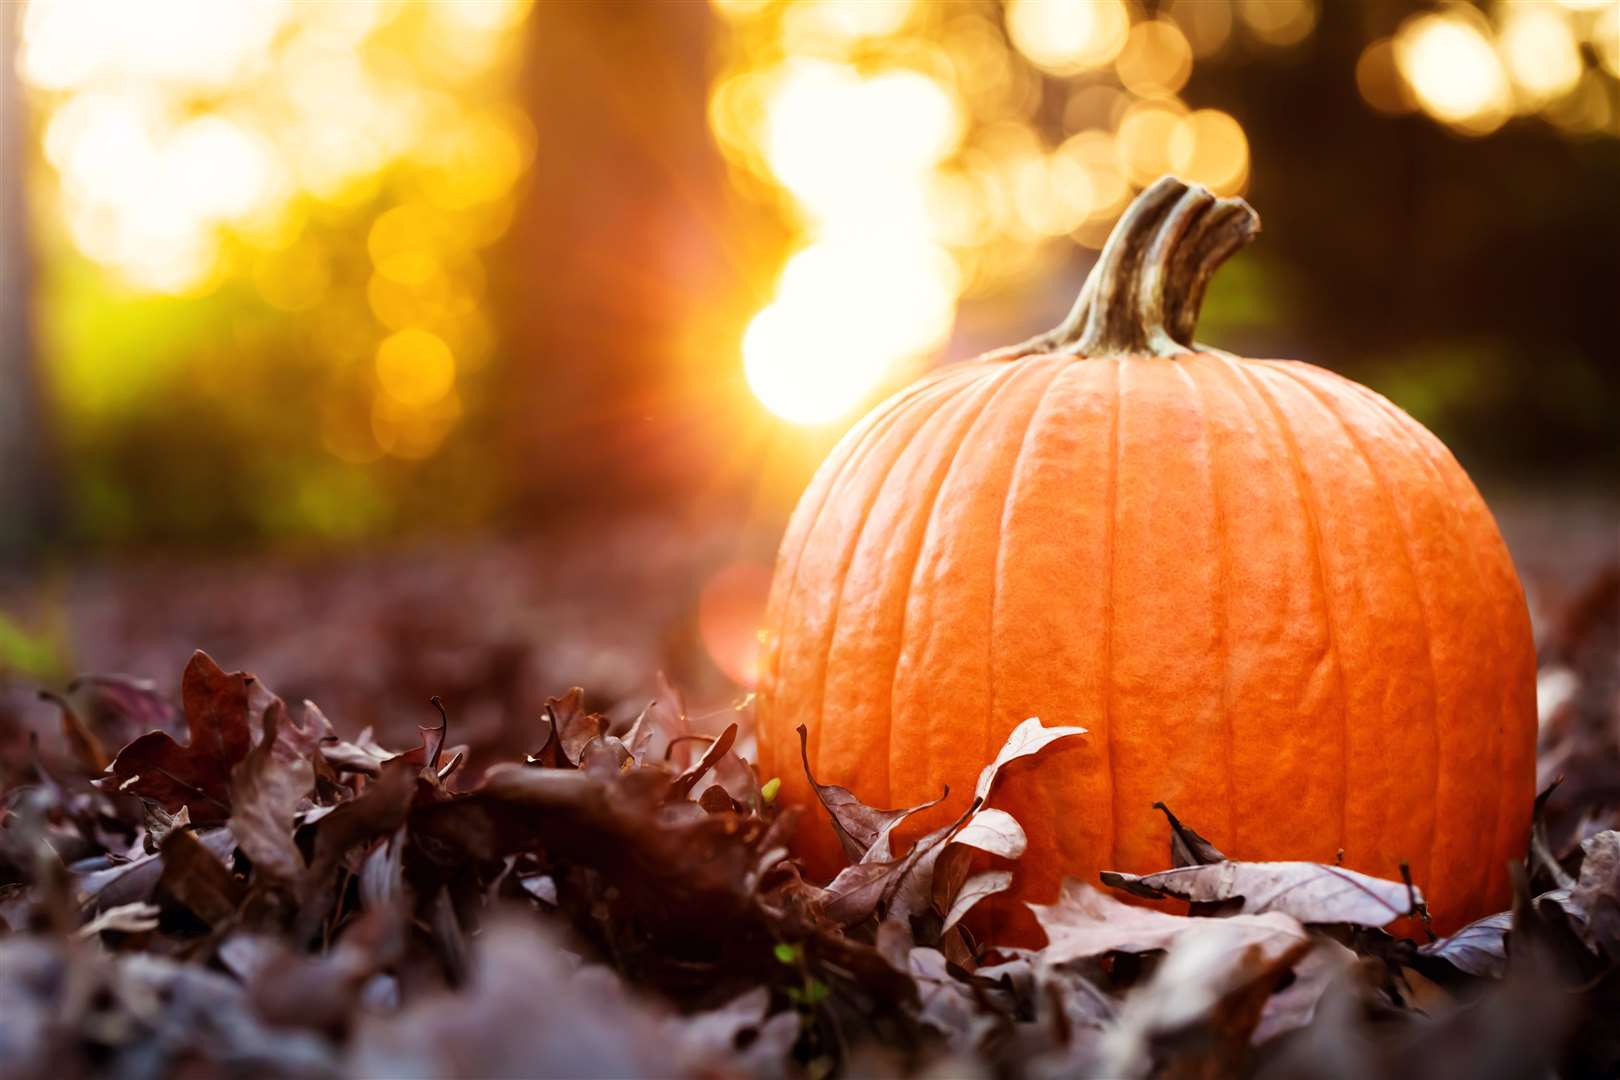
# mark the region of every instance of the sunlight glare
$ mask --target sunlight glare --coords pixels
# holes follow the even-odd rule
[[[962,118],[956,102],[939,83],[918,71],[894,70],[864,79],[847,65],[809,61],[790,65],[768,107],[765,136],[765,156],[774,173],[816,219],[848,221],[852,217],[880,218],[893,227],[897,217],[917,214],[916,194],[925,175],[955,148],[961,133]]]
[[[744,369],[749,386],[765,407],[784,420],[805,425],[826,424],[844,417],[860,406],[900,362],[941,345],[951,328],[958,286],[956,269],[948,254],[934,246],[862,237],[817,242],[791,258],[780,276],[776,298],[753,318],[743,339]]]

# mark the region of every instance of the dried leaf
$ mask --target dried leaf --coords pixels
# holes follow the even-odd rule
[[[1170,914],[1117,901],[1094,888],[1073,879],[1065,879],[1058,900],[1050,905],[1029,905],[1048,939],[1044,961],[1055,964],[1090,958],[1114,951],[1133,953],[1167,949],[1182,936],[1201,932],[1199,928],[1216,921],[1231,929],[1233,948],[1258,945],[1267,959],[1273,959],[1307,938],[1305,928],[1293,917],[1280,911],[1234,915],[1217,921]]]
[[[235,915],[246,893],[245,887],[220,860],[219,856],[189,831],[176,831],[167,837],[161,848],[162,872],[158,885],[160,889],[211,926],[217,926]]]
[[[405,829],[401,826],[387,842],[371,850],[362,866],[359,880],[361,904],[366,911],[397,912],[405,910],[406,897],[403,870],[403,860],[406,837]]]
[[[1044,727],[1038,717],[1031,717],[1023,721],[1010,733],[993,761],[981,771],[975,790],[975,796],[981,802],[987,802],[996,779],[1003,767],[1013,761],[1036,754],[1051,744],[1068,737],[1086,734],[1088,729],[1076,726]]]
[[[142,839],[143,849],[148,854],[157,853],[164,838],[173,830],[187,828],[191,825],[189,807],[182,807],[178,814],[170,814],[154,801],[142,799],[145,834]]]
[[[107,931],[130,933],[139,933],[156,929],[159,924],[158,917],[161,909],[154,905],[142,902],[135,902],[108,908],[78,930],[78,937],[88,939]]]
[[[713,770],[714,781],[746,813],[757,812],[764,802],[759,780],[753,768],[740,756],[734,743],[732,751],[718,759]]]
[[[109,760],[107,747],[121,747],[145,733],[155,731],[178,734],[180,717],[173,705],[157,692],[153,682],[119,675],[88,675],[73,679],[62,695],[45,694],[62,708],[64,733],[88,775],[97,775],[105,769]]]
[[[574,686],[562,698],[549,698],[546,703],[547,719],[557,736],[560,749],[569,763],[578,766],[587,745],[604,734],[606,726],[604,718],[599,714],[586,712],[584,705],[584,690]]]
[[[328,740],[323,740],[320,751],[325,760],[337,771],[358,773],[373,777],[380,775],[383,764],[395,758],[396,754],[380,746],[373,737],[370,727],[362,730],[353,741],[334,737]],[[306,701],[306,709],[313,709],[312,705]]]
[[[224,821],[229,815],[229,781],[232,768],[248,753],[252,743],[249,724],[248,679],[243,673],[226,674],[204,653],[197,651],[187,666],[182,683],[182,698],[189,736],[188,744],[181,746],[164,731],[149,732],[124,747],[113,761],[108,785],[118,790],[154,800],[172,813],[188,806],[192,820],[200,824]]]
[[[1199,904],[1241,900],[1242,913],[1284,912],[1305,923],[1340,923],[1378,927],[1412,913],[1412,897],[1421,903],[1421,895],[1409,890],[1405,883],[1388,881],[1335,866],[1306,862],[1227,862],[1189,866],[1144,876],[1106,871],[1099,875],[1104,883],[1145,898],[1160,900],[1172,897]]]
[[[708,746],[701,757],[673,781],[670,791],[670,797],[675,799],[686,798],[696,783],[716,765],[719,760],[729,752],[737,736],[738,725],[734,723],[727,727],[723,733]]]
[[[666,760],[677,742],[693,734],[686,716],[684,702],[679,692],[661,671],[656,676],[657,696],[646,706],[622,739],[639,765]]]
[[[914,916],[924,914],[932,905],[935,870],[941,856],[948,851],[950,838],[980,809],[976,800],[957,820],[921,838],[896,868],[882,900],[885,917],[905,924]]]
[[[228,826],[242,850],[252,862],[255,875],[288,889],[298,884],[306,869],[302,856],[293,840],[293,820],[299,804],[310,792],[314,784],[314,769],[309,759],[290,750],[278,754],[278,731],[285,709],[278,699],[265,708],[262,740],[231,772],[231,813]]]
[[[972,814],[962,828],[951,837],[951,843],[973,848],[1008,859],[1017,859],[1025,852],[1028,838],[1021,826],[1010,814],[995,808],[985,807]]]
[[[1170,847],[1170,865],[1174,868],[1209,864],[1226,861],[1226,857],[1216,847],[1194,830],[1184,825],[1163,802],[1155,802],[1152,807],[1163,812],[1167,819],[1171,830]]]
[[[1293,964],[1293,981],[1280,989],[1274,988],[1251,1038],[1257,1047],[1279,1036],[1307,1026],[1313,1022],[1324,998],[1334,986],[1353,978],[1357,969],[1358,957],[1353,951],[1336,941],[1319,934],[1314,937],[1314,946]]]
[[[807,729],[802,725],[797,728],[801,749],[801,758],[807,779],[827,812],[847,858],[854,864],[864,860],[888,862],[893,858],[887,842],[894,828],[911,815],[935,806],[948,795],[948,791],[938,800],[907,808],[877,809],[869,807],[847,789],[836,785],[824,785],[817,782],[808,761]],[[871,853],[875,845],[878,852]]]
[[[908,961],[909,971],[917,986],[919,998],[919,1020],[947,1037],[947,1046],[959,1053],[972,1053],[998,1026],[995,1018],[981,1010],[972,989],[951,974],[949,963],[940,951],[929,948],[911,949]]]
[[[1512,925],[1512,911],[1506,911],[1487,916],[1465,926],[1452,935],[1418,946],[1418,955],[1444,961],[1461,972],[1478,977],[1499,978],[1506,972],[1507,964],[1506,936]]]
[[[417,787],[419,772],[403,762],[386,767],[379,778],[370,784],[355,798],[342,804],[315,823],[312,855],[301,891],[307,903],[323,888],[345,855],[355,847],[392,834],[403,825]]]
[[[1620,961],[1620,832],[1608,830],[1588,838],[1580,845],[1584,854],[1579,879],[1570,892],[1571,901],[1583,916],[1583,938],[1590,947],[1615,961]]]
[[[847,866],[826,886],[825,915],[841,925],[851,925],[865,920],[875,913],[892,878],[902,864],[900,859],[884,862],[862,862]]]
[[[84,874],[77,882],[80,903],[87,912],[149,899],[159,883],[165,865],[159,853],[154,852],[127,862]],[[187,829],[176,829],[170,835],[187,834],[197,841],[217,860],[225,860],[234,848],[235,840],[226,829],[215,829],[199,835]]]
[[[1007,870],[991,870],[968,878],[956,893],[953,901],[945,917],[941,930],[942,935],[949,932],[976,904],[990,896],[1010,888],[1013,878],[1012,872]]]
[[[1152,1074],[1228,1076],[1242,1073],[1249,1056],[1249,1045],[1267,1001],[1313,944],[1309,939],[1298,940],[1273,956],[1229,920],[1187,920],[1195,928],[1178,935],[1150,981],[1130,994],[1120,1012],[1117,1023],[1105,1034],[1100,1072],[1110,1076],[1146,1076]]]

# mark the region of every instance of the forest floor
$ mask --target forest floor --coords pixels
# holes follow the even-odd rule
[[[1441,940],[1391,938],[1382,928],[1414,912],[1410,887],[1311,863],[1235,863],[1175,819],[1166,877],[1078,883],[1037,914],[1050,944],[1037,950],[987,948],[963,914],[1004,884],[1023,832],[981,809],[903,852],[889,851],[889,814],[827,790],[811,828],[837,823],[851,865],[831,883],[806,880],[780,846],[794,819],[743,760],[751,741],[742,689],[723,675],[698,618],[704,584],[738,561],[769,568],[772,537],[646,518],[526,537],[418,545],[371,555],[92,561],[0,578],[11,674],[0,673],[0,1055],[10,1075],[567,1075],[806,1076],[916,1073],[931,1075],[1606,1075],[1620,1064],[1620,652],[1620,515],[1612,499],[1492,500],[1528,589],[1543,667],[1542,782],[1563,781],[1543,804],[1514,909]],[[1038,725],[1017,731],[997,762],[1038,755],[1067,731]],[[1194,902],[1153,911],[1120,900],[1153,893]],[[998,771],[990,761],[980,785],[993,797]]]

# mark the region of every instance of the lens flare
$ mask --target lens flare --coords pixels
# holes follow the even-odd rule
[[[760,636],[771,579],[771,568],[759,563],[740,560],[723,567],[708,579],[699,595],[698,610],[699,636],[709,657],[725,675],[742,686],[751,688],[758,682],[762,650]]]

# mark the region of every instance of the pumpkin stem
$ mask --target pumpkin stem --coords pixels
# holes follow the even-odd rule
[[[1194,352],[1193,335],[1205,290],[1217,267],[1259,232],[1259,215],[1241,198],[1218,199],[1204,187],[1166,175],[1142,192],[1116,223],[1072,310],[1058,327],[1015,347],[990,354],[991,359],[1010,359],[1035,353],[1061,353],[1082,356],[1148,355],[1168,357]]]

